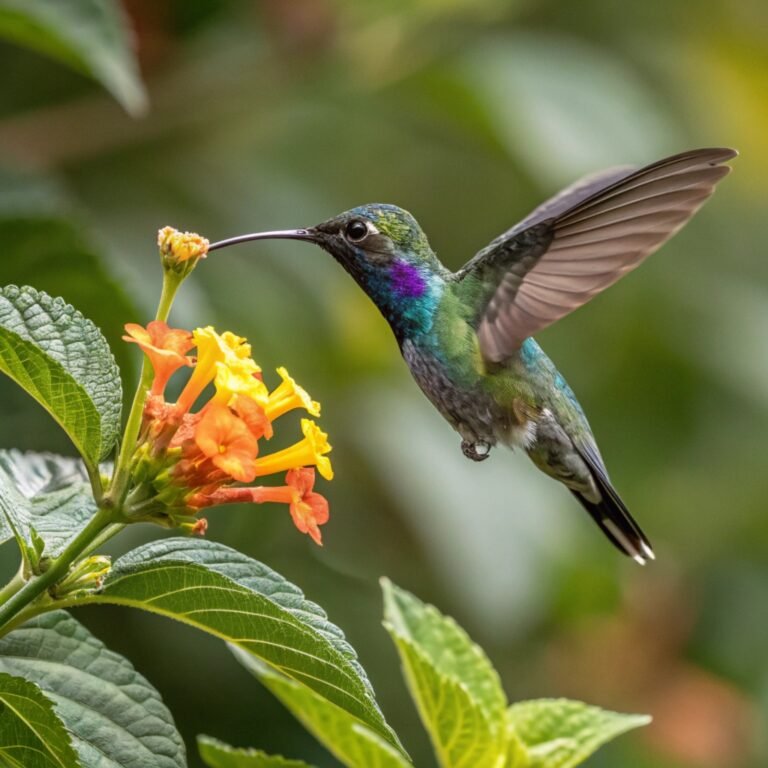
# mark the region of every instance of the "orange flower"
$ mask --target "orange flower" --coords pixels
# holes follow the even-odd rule
[[[327,500],[321,495],[313,491],[315,472],[313,468],[300,468],[291,470],[286,474],[286,486],[274,487],[261,486],[257,487],[219,488],[209,493],[198,493],[189,502],[191,506],[198,508],[228,503],[262,503],[271,502],[288,504],[292,520],[299,531],[308,534],[318,545],[322,545],[322,539],[319,527],[329,520],[329,508]]]
[[[311,468],[302,468],[289,471],[286,476],[287,485],[295,490],[294,497],[288,507],[293,521],[298,530],[303,533],[307,533],[318,545],[322,545],[321,533],[318,526],[327,522],[329,518],[329,508],[327,500],[321,495],[313,492],[315,477],[315,471]]]
[[[238,394],[234,398],[232,407],[237,414],[246,424],[254,436],[258,439],[262,437],[269,439],[273,436],[273,429],[270,421],[261,405],[252,398],[245,395]]]
[[[163,321],[152,321],[144,328],[137,324],[129,323],[124,326],[128,335],[122,337],[124,341],[137,343],[149,359],[154,371],[154,376],[151,394],[156,395],[162,394],[170,377],[175,371],[184,366],[192,366],[193,360],[185,355],[194,345],[192,334],[188,331],[181,329],[172,329]]]
[[[244,421],[232,413],[227,407],[212,403],[206,410],[197,426],[194,438],[196,444],[205,457],[209,458],[215,466],[239,482],[249,482],[255,478],[254,460],[258,451],[258,442]]]
[[[190,535],[196,535],[202,537],[206,534],[208,527],[208,522],[206,518],[200,518],[190,527]]]

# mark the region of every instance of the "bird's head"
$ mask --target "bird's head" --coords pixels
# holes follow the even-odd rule
[[[398,333],[397,326],[410,315],[418,315],[421,321],[437,301],[447,272],[433,252],[421,227],[412,215],[399,207],[388,204],[367,204],[347,211],[311,228],[257,233],[238,237],[212,244],[210,250],[241,242],[265,239],[294,239],[316,244],[332,255],[354,278],[373,300]]]
[[[386,204],[367,204],[347,211],[313,228],[318,237],[318,243],[340,260],[363,258],[375,266],[386,267],[398,258],[407,257],[415,262],[420,257],[427,261],[432,253],[426,237],[419,224],[411,214],[397,206]]]

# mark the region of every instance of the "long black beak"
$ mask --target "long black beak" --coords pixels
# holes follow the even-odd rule
[[[251,241],[273,239],[287,239],[302,240],[312,242],[317,242],[317,237],[313,230],[307,229],[297,229],[293,230],[288,230],[270,231],[247,234],[230,238],[213,243],[208,248],[208,252],[225,247]]]

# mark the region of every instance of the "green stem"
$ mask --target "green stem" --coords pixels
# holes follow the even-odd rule
[[[14,576],[0,591],[0,606],[5,603],[23,587],[26,582],[23,575],[23,562],[22,565]]]
[[[130,466],[140,429],[145,401],[154,376],[152,368],[145,356],[142,366],[140,378],[129,413],[110,487],[104,501],[114,508],[121,506],[127,492],[130,478]],[[164,271],[163,284],[155,319],[165,322],[169,315],[174,298],[183,278],[170,271]]]
[[[63,602],[57,602],[55,606],[48,602],[43,602],[37,601],[28,605],[12,617],[0,630],[0,637],[8,634],[34,617],[52,610],[54,606],[56,609],[69,607]]]
[[[59,580],[67,571],[70,566],[113,522],[112,511],[102,509],[98,511],[90,521],[51,564],[49,568],[43,573],[33,577],[28,581],[0,607],[0,633],[2,633],[8,623],[28,605],[47,589]]]
[[[104,501],[116,507],[120,506],[126,492],[129,479],[131,461],[140,429],[144,405],[153,377],[153,371],[151,365],[144,359],[139,380],[127,421],[113,475],[111,484]]]
[[[83,557],[89,555],[126,527],[126,523],[111,523],[99,534],[95,537],[87,547],[83,550],[82,555]]]
[[[126,505],[126,514],[134,519],[144,511],[150,509],[158,504],[157,498],[153,497],[130,505]]]
[[[101,474],[98,465],[94,466],[85,461],[84,462],[89,479],[93,495],[97,505],[102,501],[104,491],[102,485]]]
[[[155,319],[159,321],[166,322],[169,316],[172,305],[177,291],[183,281],[184,277],[170,271],[165,271],[163,278],[163,284]]]

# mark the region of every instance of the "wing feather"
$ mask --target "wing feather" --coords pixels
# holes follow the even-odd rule
[[[737,154],[733,149],[699,149],[670,157],[638,170],[614,169],[578,182],[535,210],[532,214],[484,249],[456,276],[459,280],[471,274],[486,278],[489,273],[498,279],[478,320],[478,335],[484,358],[497,363],[515,353],[526,338],[582,305],[638,265],[684,225],[714,191],[715,186],[731,169],[723,164]],[[521,246],[521,241],[539,243],[536,253]]]

